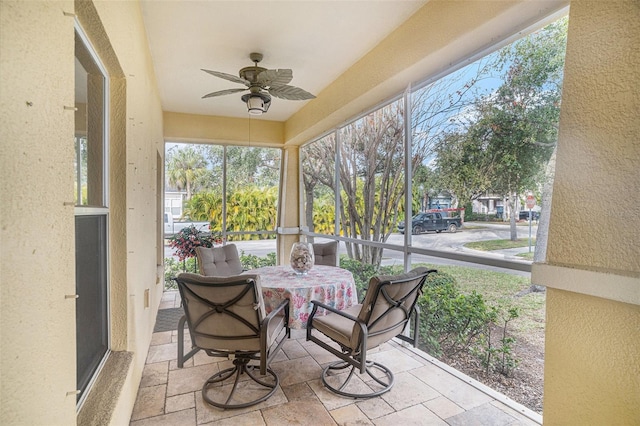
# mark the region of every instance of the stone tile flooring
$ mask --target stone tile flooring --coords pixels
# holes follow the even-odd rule
[[[222,363],[229,363],[227,359],[209,357],[202,351],[186,362],[183,369],[177,368],[177,330],[154,333],[148,354],[130,424],[132,426],[155,425],[279,425],[537,425],[542,423],[542,417],[421,352],[397,341],[390,342],[371,352],[370,358],[391,368],[395,377],[395,385],[391,391],[378,397],[366,400],[356,400],[337,396],[324,388],[320,379],[322,366],[336,358],[313,343],[305,341],[305,330],[292,330],[292,335],[270,366],[280,377],[280,385],[271,398],[255,406],[237,410],[222,410],[211,406],[202,401],[201,390],[204,381],[218,370]],[[159,309],[179,307],[179,297],[176,292],[165,292]],[[186,349],[191,346],[187,340]]]

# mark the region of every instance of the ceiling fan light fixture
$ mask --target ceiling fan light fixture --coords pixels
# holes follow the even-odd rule
[[[241,96],[242,101],[246,103],[249,115],[260,115],[267,112],[271,103],[271,99],[270,96],[260,93],[252,93]]]

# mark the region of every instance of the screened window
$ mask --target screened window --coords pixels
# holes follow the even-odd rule
[[[322,234],[334,234],[336,223],[336,199],[335,195],[338,182],[336,181],[335,164],[336,148],[335,133],[331,134],[303,147],[300,154],[302,167],[303,198],[305,207],[305,222],[310,231]]]
[[[274,238],[277,224],[277,213],[281,168],[281,150],[273,148],[238,146],[204,145],[167,143],[166,187],[185,193],[181,222],[175,223],[176,230],[191,223],[204,230],[219,233],[228,241]],[[168,193],[164,204],[168,208]]]
[[[551,188],[546,166],[554,153],[559,115],[567,19],[561,19],[539,30],[476,60],[408,88],[401,99],[386,104],[336,129],[328,135],[302,146],[300,158],[303,175],[302,195],[309,236],[333,235],[344,241],[349,258],[377,266],[381,265],[383,248],[403,252],[405,264],[412,253],[422,258],[437,253],[441,257],[493,264],[491,253],[461,254],[459,244],[446,246],[426,236],[404,238],[398,231],[404,232],[406,219],[420,212],[437,212],[444,218],[457,220],[456,225],[436,230],[453,232],[463,228],[465,221],[506,222],[500,237],[513,241],[526,238],[526,228],[517,226],[523,215],[524,199],[532,193],[538,201]],[[317,219],[332,191],[337,198],[339,231],[333,233]],[[504,260],[501,264],[505,267],[528,270],[528,265]],[[330,186],[330,167],[334,167],[339,185]],[[411,231],[426,235],[426,227],[410,227]],[[539,202],[534,218],[542,217]],[[415,255],[411,262],[420,260]]]

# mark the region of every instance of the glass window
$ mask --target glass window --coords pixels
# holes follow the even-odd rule
[[[75,43],[75,103],[76,107],[75,122],[75,208],[76,290],[76,312],[77,388],[81,391],[77,398],[80,405],[83,401],[109,350],[109,307],[107,179],[108,164],[106,160],[108,111],[107,103],[108,83],[104,69],[80,27],[76,24]]]
[[[168,143],[167,147],[166,178],[166,188],[185,193],[181,221],[174,224],[178,230],[193,223],[199,228],[219,233],[228,241],[238,241],[256,239],[275,238],[281,167],[281,150],[274,148]],[[179,200],[173,200],[167,191],[165,197],[165,208],[176,212]]]
[[[91,206],[106,206],[106,199],[104,188],[106,159],[105,154],[105,77],[100,67],[81,39],[76,36],[75,57],[75,105],[76,109],[75,118],[75,201],[76,205]]]
[[[263,231],[275,231],[277,224],[277,212],[280,176],[281,170],[281,150],[270,148],[246,147],[233,146],[227,148],[226,161],[226,233],[241,233]],[[256,234],[252,236],[229,235],[229,240],[242,239],[252,239],[265,238]]]

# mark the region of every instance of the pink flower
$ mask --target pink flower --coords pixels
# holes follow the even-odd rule
[[[302,307],[306,301],[307,300],[303,297],[299,295],[295,294],[292,299],[291,301],[296,309],[298,309]]]

